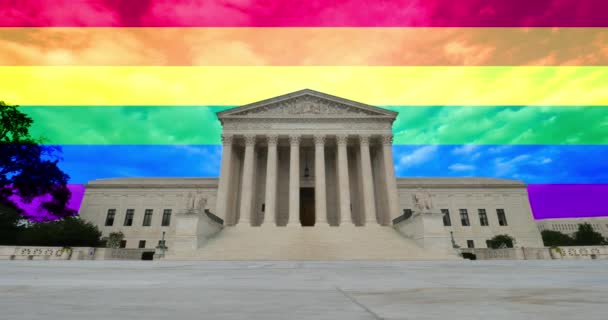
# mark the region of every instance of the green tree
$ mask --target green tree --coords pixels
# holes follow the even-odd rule
[[[544,245],[548,247],[571,246],[575,244],[573,238],[568,235],[558,231],[548,230],[543,230],[541,233]]]
[[[97,247],[100,242],[101,233],[96,226],[77,217],[67,217],[60,220],[54,221],[33,223],[18,234],[17,244],[21,245],[44,246],[88,247]]]
[[[119,248],[120,246],[121,241],[124,239],[124,234],[121,232],[113,232],[109,234],[109,236],[106,241],[107,241],[107,244],[106,244],[108,248]]]
[[[42,199],[39,209],[40,213],[54,219],[75,215],[76,211],[67,207],[69,201],[71,197],[71,193],[67,186],[68,176],[59,169],[57,164],[60,159],[58,155],[61,149],[56,147],[41,145],[42,140],[31,137],[29,131],[33,121],[30,117],[20,111],[17,106],[8,105],[0,100],[0,204],[15,209],[23,216],[28,217],[27,213],[21,207],[22,203],[28,204],[37,199]]]
[[[17,238],[18,233],[23,229],[19,222],[22,218],[19,212],[16,208],[7,206],[0,203],[0,245],[12,245],[16,244]]]
[[[506,234],[502,234],[504,235],[497,235],[492,238],[492,239],[488,240],[488,244],[490,248],[495,249],[501,248],[503,247],[512,248],[515,240],[514,238]]]
[[[587,223],[583,223],[578,225],[578,231],[574,235],[574,243],[577,245],[584,246],[599,245],[606,244],[606,240],[601,233],[594,231],[591,225]]]

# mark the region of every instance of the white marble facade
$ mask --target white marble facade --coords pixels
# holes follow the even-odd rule
[[[163,231],[172,233],[171,225],[161,226],[163,212],[171,208],[173,216],[187,209],[186,195],[196,191],[206,199],[206,209],[223,219],[226,228],[236,226],[285,228],[290,227],[306,228],[351,226],[363,228],[370,225],[391,227],[394,221],[408,209],[416,210],[411,196],[421,189],[430,192],[434,210],[448,209],[452,225],[443,227],[447,235],[451,230],[457,244],[465,248],[472,241],[476,247],[486,247],[485,241],[497,234],[510,234],[521,246],[542,247],[540,235],[532,217],[525,185],[518,181],[499,179],[453,179],[395,178],[392,150],[392,124],[398,113],[309,90],[304,90],[218,113],[218,117],[223,126],[221,171],[219,178],[131,178],[94,180],[87,185],[80,215],[98,225],[105,235],[113,231],[121,231],[126,235],[127,247],[137,247],[142,239],[150,249],[157,244]],[[132,226],[124,226],[127,209],[135,209]],[[470,226],[463,226],[459,214],[460,209],[467,209]],[[150,226],[142,226],[146,209],[153,209]],[[116,210],[112,226],[106,226],[107,214],[110,209]],[[499,223],[497,209],[504,211],[507,224]],[[479,209],[485,209],[488,226],[480,220]]]

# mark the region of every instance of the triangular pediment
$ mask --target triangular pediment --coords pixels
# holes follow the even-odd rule
[[[397,113],[388,110],[330,95],[309,89],[307,89],[261,101],[218,113],[218,118],[265,117],[306,117],[310,116],[327,117],[372,117],[395,118]]]

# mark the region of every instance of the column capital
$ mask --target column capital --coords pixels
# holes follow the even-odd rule
[[[344,134],[339,134],[341,135],[336,135],[337,143],[339,145],[346,145],[348,140],[348,135]]]
[[[369,145],[370,135],[368,134],[362,134],[358,136],[359,138],[360,144],[368,146]]]
[[[231,145],[233,142],[233,138],[235,137],[231,134],[223,134],[221,137],[222,144],[225,145]]]
[[[274,134],[271,134],[266,136],[268,145],[276,146],[278,142],[278,135]]]
[[[314,135],[314,141],[315,145],[324,145],[326,141],[326,136],[324,135]]]
[[[392,145],[393,141],[393,135],[391,134],[385,134],[381,135],[381,141],[383,145]]]
[[[291,135],[289,136],[290,144],[293,145],[299,145],[299,144],[301,140],[301,136],[299,135]]]
[[[250,134],[246,134],[248,135],[244,135],[245,141],[246,146],[251,146],[255,145],[256,137],[256,135]]]

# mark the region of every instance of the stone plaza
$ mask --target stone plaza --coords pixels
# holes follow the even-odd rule
[[[385,319],[426,319],[567,320],[571,319],[604,320],[608,311],[608,260],[564,261],[459,261],[443,262],[412,261],[408,262],[225,262],[59,261],[0,261],[0,318],[13,320],[38,319],[87,320],[126,319],[264,319],[326,319],[330,320]]]

